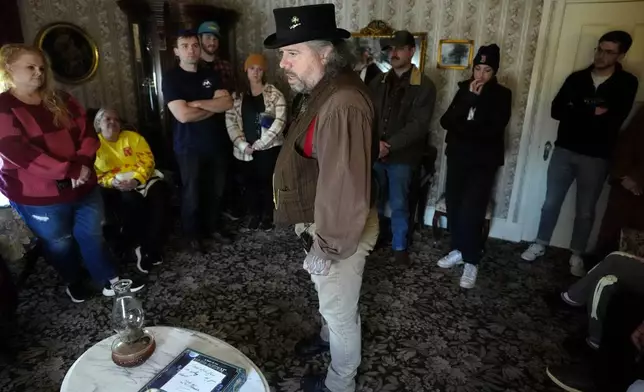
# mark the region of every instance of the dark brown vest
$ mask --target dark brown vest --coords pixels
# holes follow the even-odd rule
[[[358,76],[353,71],[349,70],[338,75],[331,80],[327,78],[321,80],[311,93],[305,110],[301,111],[289,128],[287,136],[276,163],[273,180],[273,187],[275,207],[274,222],[279,225],[287,225],[299,223],[314,223],[314,208],[319,171],[317,159],[307,158],[302,154],[305,137],[309,126],[327,100],[340,86],[353,85],[364,87]]]

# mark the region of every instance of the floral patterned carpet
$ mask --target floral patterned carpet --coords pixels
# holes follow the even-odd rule
[[[444,271],[434,264],[447,250],[448,239],[433,241],[430,230],[423,230],[412,247],[413,266],[407,268],[395,265],[388,249],[378,250],[371,255],[366,265],[361,303],[363,327],[363,360],[359,371],[358,390],[367,392],[386,391],[558,391],[545,376],[545,365],[569,361],[560,345],[566,334],[578,328],[578,315],[551,315],[541,296],[568,284],[566,253],[556,250],[532,266],[518,261],[523,246],[490,239],[476,289],[466,291],[457,287],[460,270]],[[147,312],[148,324],[181,326],[221,338],[241,350],[261,368],[274,391],[299,391],[299,378],[306,373],[325,369],[329,359],[328,353],[303,362],[292,353],[295,342],[318,329],[317,301],[314,289],[301,265],[304,253],[291,230],[278,230],[271,233],[258,232],[240,235],[235,243],[203,256],[192,256],[175,248],[172,240],[162,269],[150,275],[150,284],[140,294]],[[31,276],[22,290],[15,329],[1,338],[17,352],[12,364],[0,362],[0,391],[58,391],[68,368],[91,345],[110,335],[111,300],[99,296],[77,306],[69,301],[52,269],[41,262],[37,273]]]

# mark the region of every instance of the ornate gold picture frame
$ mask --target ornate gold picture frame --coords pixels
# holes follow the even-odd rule
[[[439,40],[438,55],[438,68],[447,69],[454,69],[461,70],[470,68],[472,64],[474,53],[474,40],[444,39]]]
[[[386,22],[380,20],[376,20],[371,22],[364,28],[357,32],[352,33],[351,41],[358,50],[366,49],[373,58],[373,63],[377,65],[382,72],[386,72],[391,68],[388,53],[381,49],[381,39],[391,38],[395,30],[389,26]],[[417,32],[412,32],[416,42],[416,51],[412,59],[412,63],[418,67],[421,72],[424,71],[427,46],[427,33]]]
[[[99,62],[99,53],[98,48],[94,40],[81,28],[73,24],[60,22],[61,23],[54,23],[44,27],[37,35],[35,44],[48,55],[55,79],[66,84],[81,84],[91,79],[95,74],[97,70]]]

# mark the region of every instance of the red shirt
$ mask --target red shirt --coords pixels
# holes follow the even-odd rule
[[[314,131],[317,117],[314,117],[309,126],[307,129],[307,132],[305,138],[303,149],[303,153],[306,157],[310,158],[313,157],[313,145]]]
[[[97,184],[94,169],[95,154],[100,144],[93,130],[88,128],[84,109],[68,94],[61,92],[61,97],[65,101],[73,122],[67,127],[55,127],[52,113],[42,105],[29,105],[17,99],[10,92],[5,92],[0,95],[0,191],[10,200],[19,204],[34,205],[48,205],[75,201],[89,192]],[[92,173],[89,180],[83,185],[73,190],[70,186],[61,190],[57,185],[57,180],[78,179],[82,166],[88,167]]]

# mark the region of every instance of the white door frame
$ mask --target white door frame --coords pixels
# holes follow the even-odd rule
[[[528,171],[543,159],[544,149],[543,141],[536,132],[550,117],[550,111],[551,101],[543,99],[542,93],[547,92],[556,63],[556,57],[566,5],[574,3],[614,3],[636,2],[640,0],[544,0],[543,11],[531,80],[526,106],[526,111],[519,151],[517,166],[517,173],[521,173],[520,178],[514,182],[510,206],[509,217],[520,224],[522,228],[521,240],[532,241],[536,238],[540,217],[540,208],[545,199],[546,173],[529,173]],[[550,159],[554,145],[554,141],[548,160]],[[539,177],[536,181],[535,176]]]

